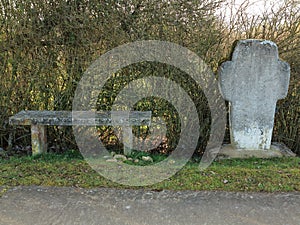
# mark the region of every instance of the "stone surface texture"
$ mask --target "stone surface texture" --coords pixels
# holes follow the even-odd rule
[[[32,155],[36,155],[41,154],[45,152],[47,152],[47,138],[46,127],[43,125],[31,125],[31,131],[32,149]]]
[[[289,64],[278,59],[278,49],[275,43],[268,41],[254,40],[242,40],[237,43],[232,56],[232,60],[222,64],[219,70],[219,86],[224,99],[230,102],[230,113],[229,117],[230,125],[231,144],[233,148],[249,150],[270,150],[274,120],[275,109],[277,100],[284,98],[287,94],[290,76],[290,69]]]
[[[131,125],[150,125],[151,119],[151,111],[115,111],[111,112],[99,111],[22,111],[9,118],[9,123],[12,125],[58,125],[62,126],[83,125],[122,125],[126,126]]]

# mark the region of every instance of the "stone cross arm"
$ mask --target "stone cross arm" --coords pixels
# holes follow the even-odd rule
[[[278,53],[278,49],[276,44],[270,41],[251,40],[243,40],[238,42],[233,53],[231,62],[230,60],[222,64],[219,70],[220,87],[223,98],[231,102],[235,101],[246,100],[251,97],[255,101],[254,97],[261,96],[261,97],[271,99],[276,102],[277,100],[285,98],[287,94],[290,76],[290,67],[288,63],[279,60]]]

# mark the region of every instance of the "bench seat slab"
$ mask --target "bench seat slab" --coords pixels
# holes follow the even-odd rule
[[[151,111],[114,111],[110,112],[100,111],[22,111],[9,118],[9,123],[13,125],[30,125],[34,124],[39,125],[57,125],[62,126],[85,125],[107,125],[109,126],[114,124],[123,125],[150,125],[151,119]],[[115,118],[113,122],[112,118],[112,113]]]

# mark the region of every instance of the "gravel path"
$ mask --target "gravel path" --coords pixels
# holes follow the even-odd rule
[[[279,193],[275,194],[259,193],[233,193],[223,192],[163,191],[159,192],[140,190],[92,189],[86,189],[62,187],[41,187],[34,186],[30,187],[18,187],[10,189],[0,198],[0,224],[3,225],[47,225],[95,225],[190,225],[241,225],[247,224],[252,225],[300,225],[300,193]]]

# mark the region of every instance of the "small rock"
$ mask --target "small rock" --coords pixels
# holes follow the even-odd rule
[[[129,161],[133,161],[133,159],[131,158],[126,159]]]
[[[225,184],[229,183],[229,181],[225,179],[223,182]]]
[[[105,156],[102,158],[107,159],[111,159],[111,156]]]
[[[216,174],[214,171],[210,171],[211,174],[214,175]]]
[[[107,159],[106,162],[118,162],[118,160],[113,158],[114,159]]]
[[[168,163],[171,164],[175,164],[175,160],[169,160]]]
[[[134,162],[134,163],[138,163],[139,161],[139,159],[135,159]]]
[[[118,154],[113,157],[114,159],[122,161],[126,161],[127,159],[127,157],[123,155]]]
[[[153,162],[153,159],[149,156],[142,156],[142,160],[145,161],[149,162]]]

